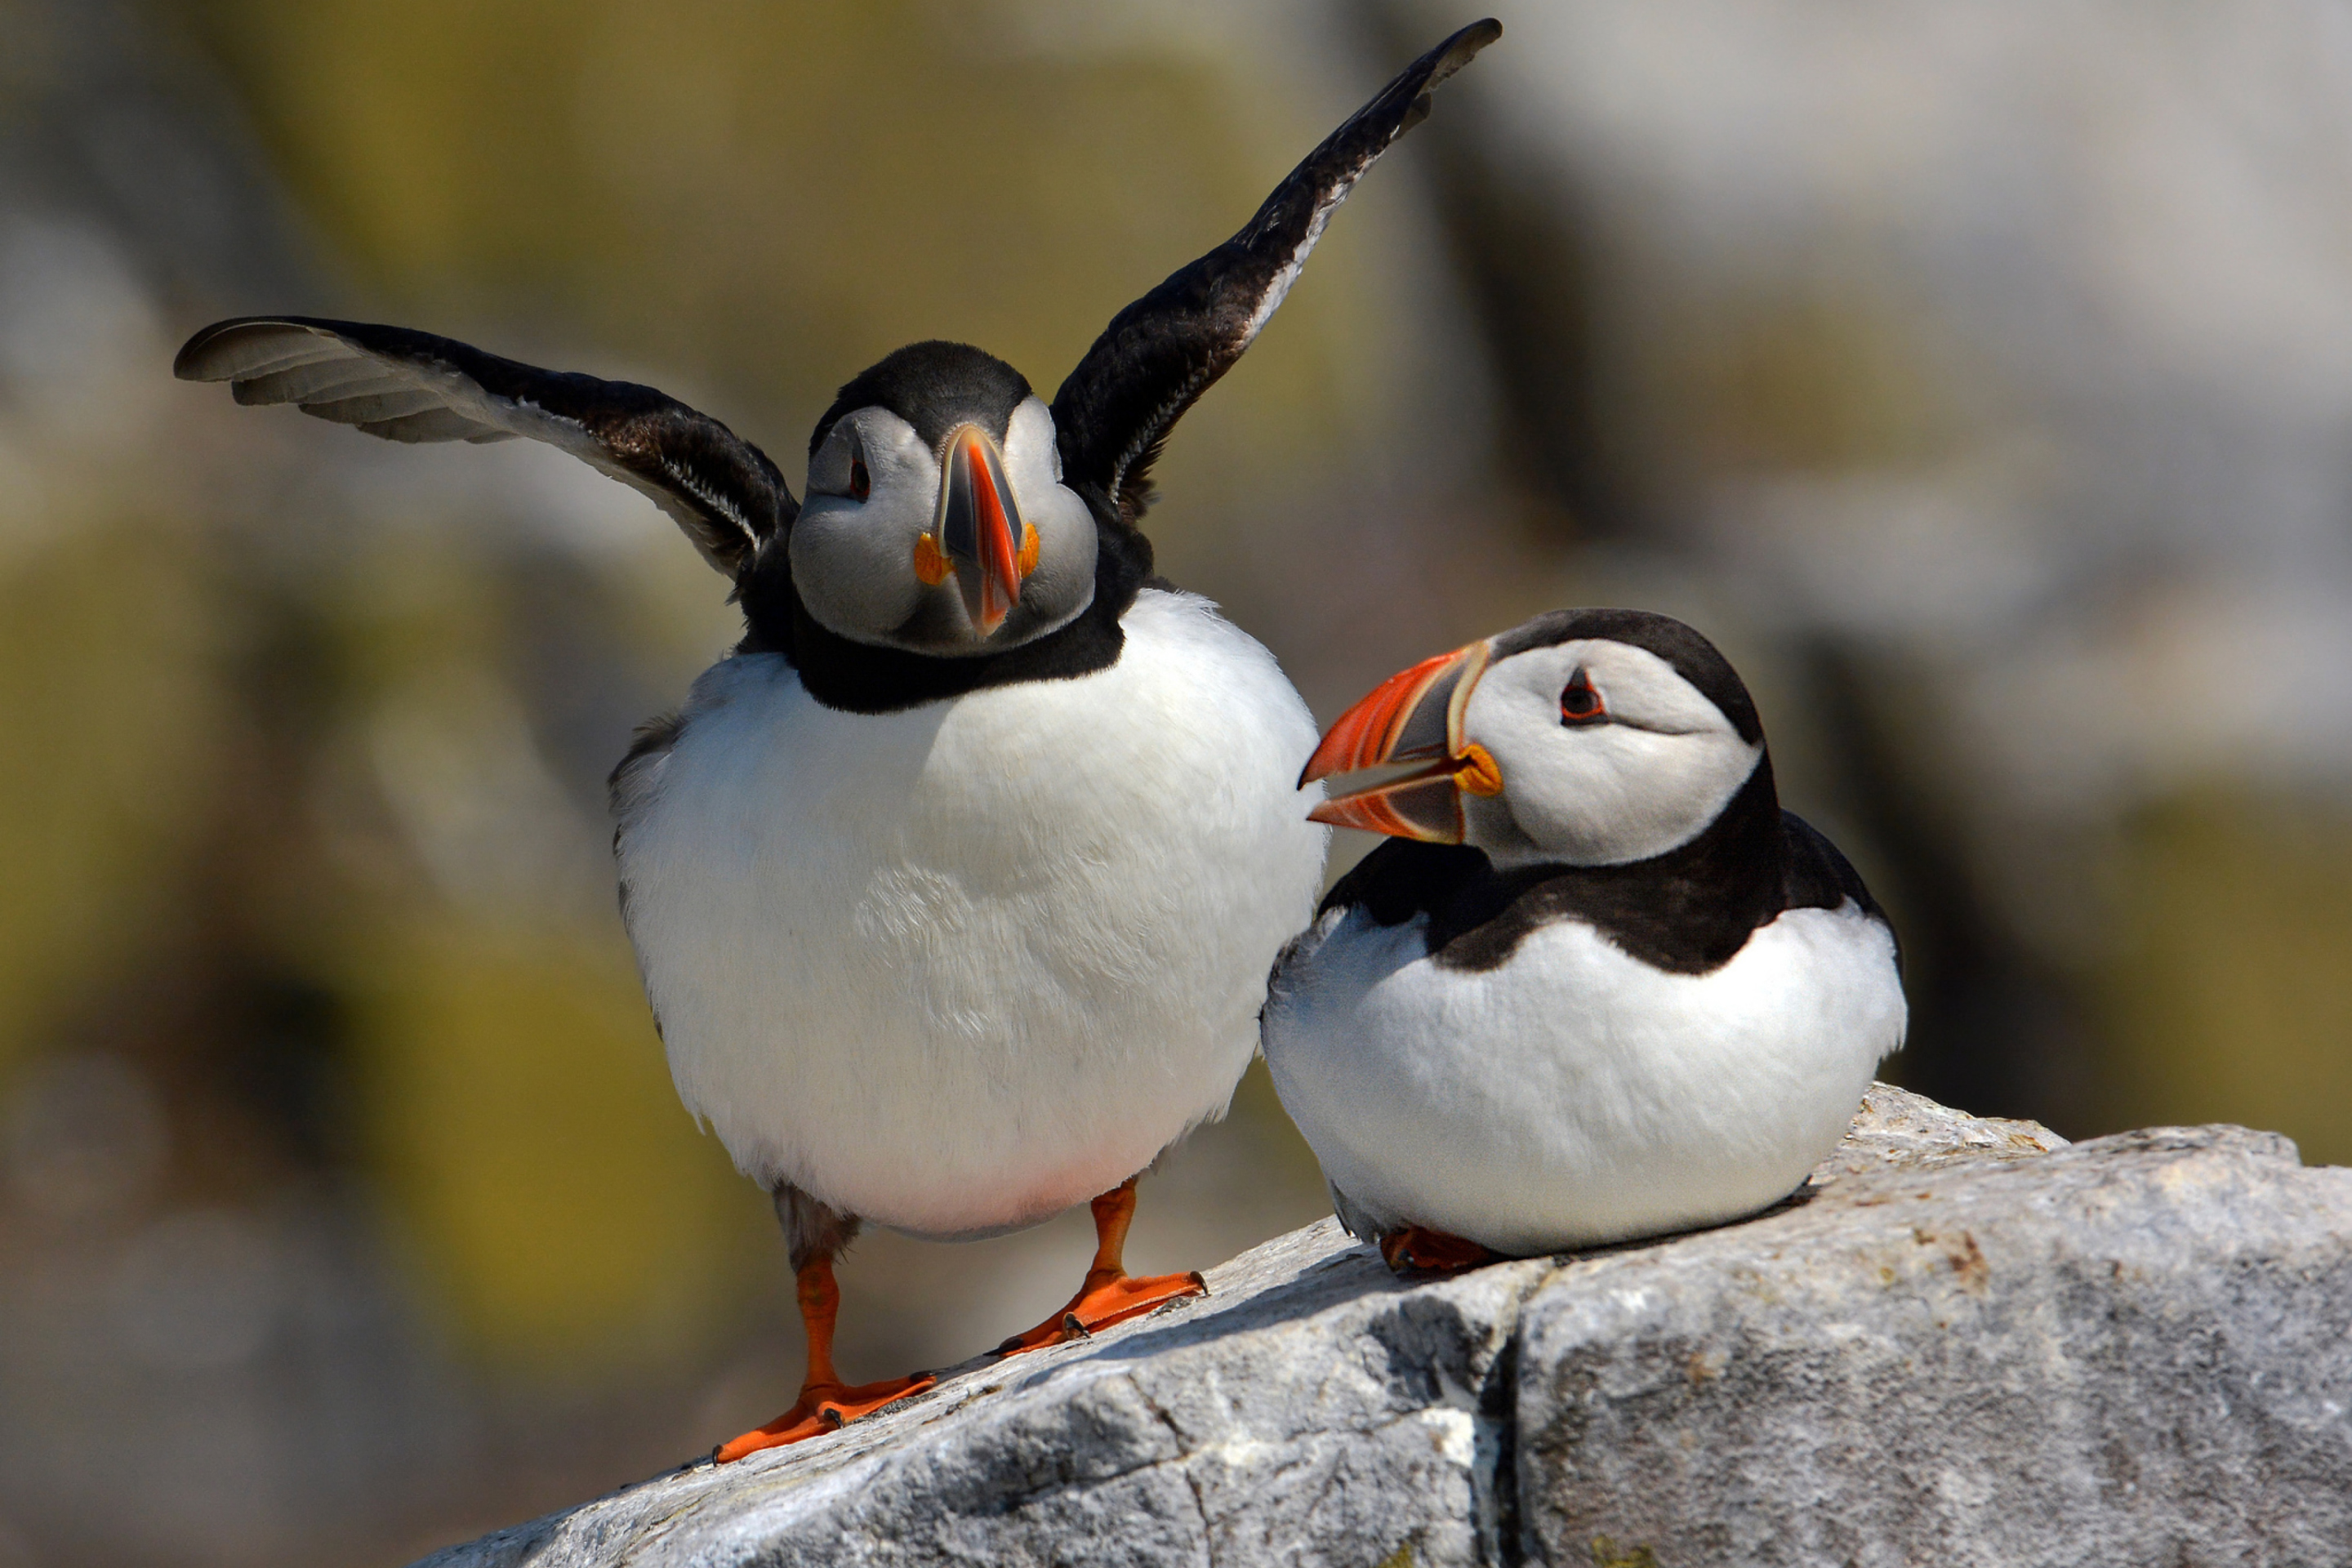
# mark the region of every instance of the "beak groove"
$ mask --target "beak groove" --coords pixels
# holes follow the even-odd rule
[[[1430,842],[1460,843],[1464,836],[1462,791],[1491,795],[1500,790],[1500,773],[1484,748],[1465,743],[1462,717],[1471,692],[1489,660],[1489,644],[1484,640],[1425,660],[1389,679],[1339,717],[1325,735],[1299,778],[1302,785],[1330,775],[1402,763],[1429,761],[1433,765],[1397,778],[1331,797],[1308,813],[1311,820]]]
[[[1021,520],[994,442],[979,426],[966,423],[950,435],[943,455],[940,510],[934,531],[941,553],[954,573],[969,619],[983,637],[994,634],[1017,603],[1024,573],[1023,545],[1033,535]]]

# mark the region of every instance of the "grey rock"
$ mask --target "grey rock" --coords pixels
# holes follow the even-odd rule
[[[1635,1568],[1682,1563],[2340,1563],[2352,1554],[2352,1172],[2303,1169],[2286,1140],[2229,1127],[2153,1130],[2070,1145],[2035,1124],[1974,1119],[1879,1085],[1843,1144],[1790,1202],[1743,1224],[1568,1258],[1530,1259],[1408,1287],[1328,1221],[1271,1242],[1210,1273],[1212,1294],[1071,1347],[959,1369],[930,1394],[824,1439],[719,1469],[703,1462],[425,1560],[429,1568],[872,1563],[1432,1564],[1532,1561]]]

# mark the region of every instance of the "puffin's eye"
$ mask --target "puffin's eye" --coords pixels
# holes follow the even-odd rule
[[[1606,718],[1605,708],[1600,694],[1593,687],[1585,669],[1579,666],[1561,694],[1560,706],[1563,721],[1571,724],[1590,723]]]
[[[854,500],[863,502],[869,497],[871,487],[870,474],[862,458],[854,458],[851,464],[847,495]]]

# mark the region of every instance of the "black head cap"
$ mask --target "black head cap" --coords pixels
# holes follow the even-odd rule
[[[1535,648],[1588,638],[1604,638],[1643,649],[1661,658],[1720,710],[1743,741],[1752,745],[1762,740],[1760,721],[1745,685],[1724,656],[1701,633],[1673,617],[1649,611],[1604,607],[1556,610],[1535,617],[1493,640],[1491,658],[1497,660]]]
[[[1029,383],[1015,369],[996,357],[967,344],[934,340],[898,348],[842,386],[834,403],[816,425],[809,445],[813,457],[838,419],[860,407],[879,406],[905,420],[935,450],[953,429],[965,423],[978,424],[1002,443],[1013,411],[1033,393]]]

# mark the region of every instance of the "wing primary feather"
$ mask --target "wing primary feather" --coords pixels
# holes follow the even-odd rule
[[[1428,113],[1431,90],[1501,34],[1500,24],[1488,18],[1461,29],[1412,63],[1303,160],[1231,239],[1178,271],[1118,314],[1056,392],[1053,408],[1066,473],[1077,482],[1097,485],[1131,525],[1149,503],[1149,474],[1171,429],[1195,400],[1238,360],[1279,306],[1337,208],[1374,160]]]
[[[348,421],[364,433],[405,443],[417,444],[465,439],[483,426],[447,408],[438,406],[395,417]]]
[[[358,424],[403,416],[443,406],[438,398],[429,391],[414,387],[340,395],[326,400],[304,400],[298,405],[302,413],[341,423]]]
[[[396,441],[491,443],[525,437],[555,446],[648,495],[679,523],[699,552],[723,574],[739,578],[761,546],[788,528],[799,507],[782,474],[763,452],[719,422],[648,386],[540,368],[411,329],[305,317],[248,317],[215,323],[192,336],[173,362],[180,379],[226,382],[240,405],[293,403],[305,413]]]

